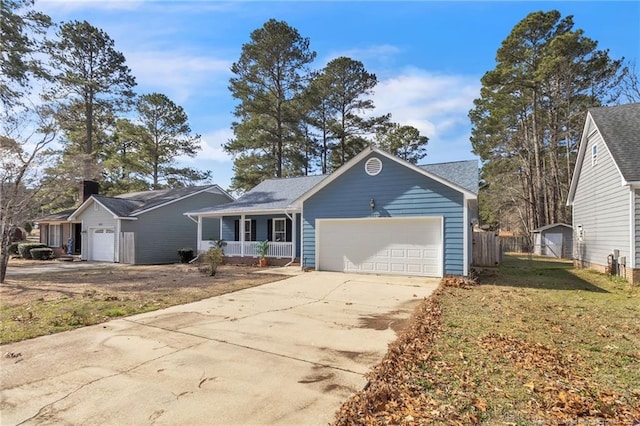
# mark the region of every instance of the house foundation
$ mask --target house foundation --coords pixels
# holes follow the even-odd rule
[[[580,269],[590,269],[599,272],[603,274],[610,275],[609,265],[604,265],[592,263],[577,259],[574,259],[573,262],[574,267]],[[632,285],[640,285],[640,269],[636,268],[621,267],[618,276],[619,276],[625,279]]]
[[[224,264],[233,265],[240,265],[257,266],[259,262],[259,257],[224,256],[223,260]],[[277,266],[281,267],[291,263],[291,258],[273,258],[267,257],[267,266]],[[296,259],[291,265],[299,265],[299,259]]]

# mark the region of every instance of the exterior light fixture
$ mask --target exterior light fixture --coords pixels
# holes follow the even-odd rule
[[[369,205],[372,211],[375,209],[375,202],[373,198],[370,201]]]

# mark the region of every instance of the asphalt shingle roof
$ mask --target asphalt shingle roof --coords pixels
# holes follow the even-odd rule
[[[210,185],[147,191],[121,194],[114,197],[109,197],[98,195],[93,195],[93,198],[97,200],[118,217],[122,217],[133,216],[143,211],[198,192],[210,187]]]
[[[66,221],[71,214],[75,211],[75,207],[74,209],[68,209],[55,213],[50,214],[39,218],[34,221],[36,222],[47,222]]]
[[[419,167],[448,181],[470,191],[475,194],[478,194],[479,190],[479,168],[477,160],[469,160],[463,161],[441,163],[421,165]]]
[[[630,104],[607,107],[601,107],[588,109],[613,158],[625,180],[631,182],[635,182],[640,181],[640,103],[634,103]]]
[[[205,208],[191,213],[208,212],[223,213],[225,212],[279,210],[283,210],[292,204],[292,202],[328,176],[325,175],[296,177],[265,180],[233,202],[221,205],[214,208]]]

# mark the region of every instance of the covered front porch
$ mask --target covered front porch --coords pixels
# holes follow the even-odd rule
[[[280,259],[286,260],[285,264],[296,262],[299,253],[300,217],[299,213],[291,213],[283,211],[278,212],[269,212],[233,215],[197,215],[198,231],[198,253],[207,252],[210,248],[221,245],[225,258],[233,258],[244,263],[250,263],[259,257],[258,245],[262,242],[268,241],[266,257],[271,260]],[[211,232],[211,227],[214,221],[220,225],[219,232]],[[220,235],[219,240],[206,237],[214,234]]]
[[[258,242],[254,241],[223,241],[223,247],[224,255],[229,257],[233,256],[248,257],[258,257],[258,253],[257,246]],[[270,241],[268,245],[266,257],[279,258],[290,258],[294,257],[293,242],[276,242]],[[217,241],[213,240],[202,240],[198,249],[199,253],[204,252],[217,245]]]

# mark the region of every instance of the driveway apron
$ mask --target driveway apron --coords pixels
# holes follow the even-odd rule
[[[280,281],[196,302],[67,332],[3,346],[0,362],[0,424],[147,425],[327,425],[341,404],[366,384],[365,374],[384,357],[387,348],[419,302],[430,295],[438,284],[438,279],[318,272],[308,272]]]

